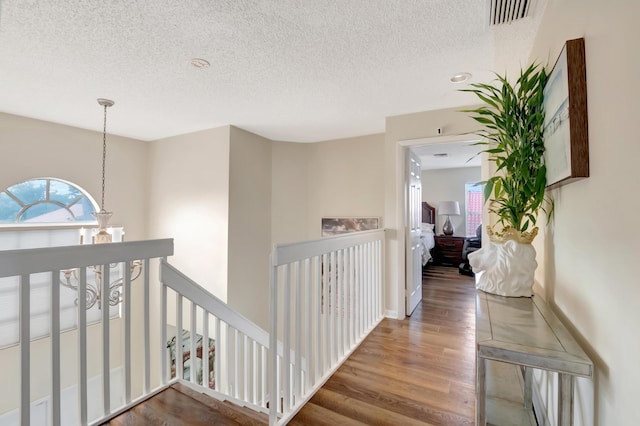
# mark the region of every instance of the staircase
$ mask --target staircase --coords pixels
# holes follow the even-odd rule
[[[268,414],[260,413],[245,407],[241,407],[227,401],[221,401],[199,392],[181,383],[176,383],[148,400],[139,404],[102,425],[116,426],[153,425],[159,424],[172,425],[233,425],[260,426],[268,424]]]
[[[265,331],[235,311],[169,264],[165,258],[173,254],[173,239],[9,251],[0,252],[0,287],[5,280],[18,280],[20,291],[19,346],[11,349],[21,367],[19,382],[2,384],[20,390],[15,403],[21,425],[39,424],[37,407],[45,406],[47,425],[208,424],[286,424],[325,382],[382,318],[382,285],[384,250],[384,230],[362,232],[294,244],[276,245],[271,255],[270,300],[270,332]],[[30,339],[30,323],[33,316],[30,280],[37,274],[46,274],[50,284],[49,320],[51,325],[49,337],[37,340]],[[71,271],[78,277],[77,326],[71,333],[60,331],[60,283]],[[101,309],[102,316],[99,324],[88,324],[86,315],[89,281],[96,279],[104,297],[91,309]],[[120,315],[115,318],[108,313],[110,300],[120,307]],[[135,264],[144,267],[138,282],[133,283]],[[121,282],[115,293],[109,285],[115,281]],[[273,394],[277,396],[278,404],[271,404]],[[70,399],[70,389],[78,395]],[[76,358],[77,364],[66,361]]]

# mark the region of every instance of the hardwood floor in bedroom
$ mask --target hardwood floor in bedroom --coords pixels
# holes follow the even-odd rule
[[[473,425],[475,409],[475,353],[474,344],[475,322],[475,290],[473,278],[458,274],[458,268],[430,266],[423,278],[423,300],[408,320],[384,319],[352,355],[289,423],[295,425]]]

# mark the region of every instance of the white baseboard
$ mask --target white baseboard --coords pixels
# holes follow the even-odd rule
[[[397,311],[391,310],[385,310],[385,314],[384,314],[386,318],[397,319]]]

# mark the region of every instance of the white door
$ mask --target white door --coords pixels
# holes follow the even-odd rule
[[[407,150],[405,166],[405,242],[406,296],[406,310],[407,316],[411,314],[422,299],[422,275],[421,252],[420,236],[421,228],[421,203],[422,199],[421,178],[421,165],[419,157],[408,149]]]

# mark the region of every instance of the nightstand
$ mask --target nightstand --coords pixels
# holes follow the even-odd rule
[[[435,238],[435,248],[434,261],[437,263],[442,263],[451,264],[457,266],[463,261],[462,256],[463,248],[466,237],[458,236],[437,235]]]

